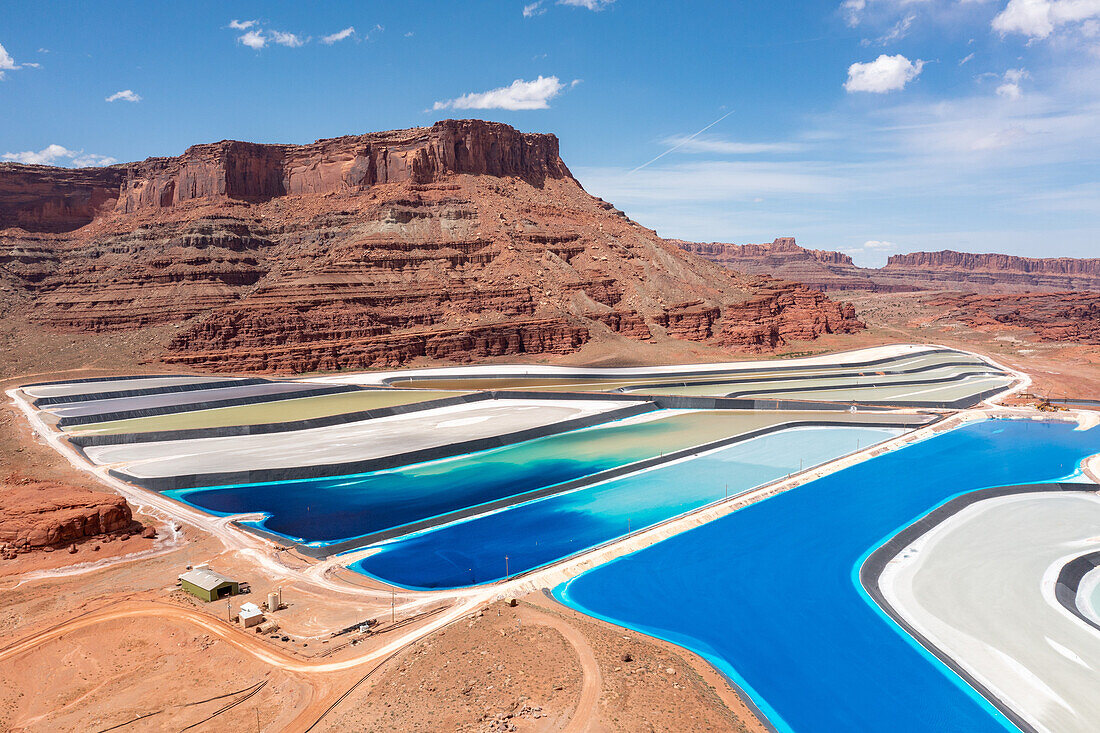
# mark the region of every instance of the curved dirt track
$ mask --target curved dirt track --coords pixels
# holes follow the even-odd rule
[[[345,679],[325,678],[328,674],[342,672],[367,665],[375,665],[368,674],[381,666],[411,642],[440,628],[469,613],[470,607],[461,605],[428,626],[412,631],[381,648],[354,658],[337,661],[313,661],[299,658],[272,647],[257,637],[196,610],[155,601],[129,600],[91,611],[20,639],[0,649],[0,663],[34,651],[41,646],[71,633],[87,629],[106,622],[123,619],[156,617],[192,625],[262,662],[286,672],[308,675],[313,686],[313,697],[288,726],[288,730],[306,730],[319,721],[348,686]],[[527,611],[524,615],[526,622],[550,627],[561,633],[577,655],[583,678],[577,706],[570,721],[563,731],[569,733],[597,730],[598,704],[602,688],[602,677],[594,652],[585,637],[574,627],[558,619]]]
[[[108,608],[90,612],[31,635],[0,649],[0,663],[33,650],[38,646],[72,632],[88,628],[107,621],[139,617],[145,618],[158,617],[191,624],[261,661],[289,672],[306,673],[326,673],[343,671],[381,660],[418,637],[432,632],[471,611],[469,607],[457,606],[428,625],[414,630],[381,648],[355,658],[328,662],[301,659],[270,647],[257,637],[215,620],[207,614],[191,609],[153,601],[123,601]]]
[[[582,633],[573,626],[555,617],[526,609],[522,616],[524,621],[552,628],[559,632],[569,644],[577,655],[582,674],[581,693],[575,711],[569,723],[562,729],[562,733],[579,733],[601,729],[596,723],[598,716],[598,704],[602,689],[602,678],[598,662],[591,646]]]
[[[543,623],[556,629],[564,636],[578,654],[583,676],[580,698],[570,723],[563,729],[563,733],[579,733],[596,729],[597,709],[602,687],[602,677],[593,651],[582,634],[573,627],[561,622],[544,621]]]

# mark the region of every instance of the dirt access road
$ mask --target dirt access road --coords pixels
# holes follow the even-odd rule
[[[0,663],[11,662],[65,636],[124,619],[160,620],[186,623],[264,663],[283,671],[313,677],[324,675],[333,677],[314,687],[313,699],[295,718],[289,730],[309,730],[341,699],[348,684],[341,672],[366,671],[355,686],[360,684],[394,657],[414,639],[404,638],[377,650],[352,658],[335,661],[308,660],[296,657],[272,646],[263,639],[196,610],[156,601],[127,600],[84,613],[61,623],[34,633],[0,649]],[[602,684],[600,669],[592,648],[581,632],[563,620],[524,608],[519,615],[526,623],[554,628],[567,641],[579,661],[582,679],[576,706],[563,730],[569,733],[594,730]],[[419,629],[417,636],[424,636],[439,627]]]

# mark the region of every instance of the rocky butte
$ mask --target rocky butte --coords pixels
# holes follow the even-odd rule
[[[747,273],[765,273],[804,283],[811,287],[824,290],[868,290],[875,291],[883,289],[871,278],[869,270],[855,266],[849,255],[840,252],[808,249],[798,246],[794,237],[780,237],[770,243],[756,244],[693,243],[676,240],[677,245],[685,250],[700,255],[725,267]]]
[[[19,296],[9,308],[54,331],[114,331],[169,324],[178,328],[162,361],[224,371],[300,371],[395,366],[417,358],[466,360],[511,354],[566,354],[593,340],[695,340],[733,349],[765,350],[828,333],[863,329],[851,306],[836,303],[807,285],[732,272],[685,251],[635,223],[611,205],[585,192],[561,159],[554,135],[522,133],[506,125],[474,120],[446,120],[427,127],[329,139],[306,145],[274,145],[227,141],[190,147],[183,155],[95,169],[72,170],[0,164],[0,285]]]
[[[973,254],[950,251],[922,252],[891,256],[884,268],[864,268],[856,266],[849,255],[840,252],[802,248],[793,238],[784,237],[765,244],[736,244],[676,242],[680,247],[729,268],[747,273],[764,272],[803,283],[822,290],[864,290],[878,292],[900,292],[922,290],[958,290],[980,292],[1000,292],[1100,290],[1100,259],[1055,258],[1051,259],[1029,258],[998,254]]]

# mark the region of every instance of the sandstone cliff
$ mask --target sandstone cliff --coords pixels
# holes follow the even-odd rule
[[[74,230],[89,223],[106,208],[113,208],[118,198],[120,186],[127,172],[119,167],[73,169],[0,163],[0,230],[15,227],[31,232],[62,232]]]
[[[862,268],[855,265],[850,256],[840,252],[808,249],[798,246],[793,238],[778,238],[772,243],[739,245],[733,244],[676,242],[680,247],[731,269],[746,273],[768,273],[824,290],[862,290],[880,292],[899,292],[923,290],[959,290],[985,292],[1010,292],[1068,290],[1100,290],[1100,259],[1079,259],[1065,258],[1043,259],[994,254],[973,254],[950,251],[922,252],[891,256],[884,268]]]
[[[1100,344],[1100,292],[1057,292],[1053,293],[1027,293],[1006,295],[952,294],[935,297],[926,301],[929,306],[948,308],[947,314],[941,319],[958,320],[980,330],[994,330],[1005,326],[1026,329],[1033,332],[1040,340],[1073,343]]]
[[[840,252],[808,249],[798,246],[794,238],[783,237],[766,244],[754,244],[692,243],[675,240],[680,247],[731,269],[748,274],[768,274],[803,283],[810,287],[825,290],[865,290],[878,291],[895,289],[876,282],[869,274],[875,271],[855,266],[850,256]],[[896,289],[916,289],[901,287]]]
[[[51,220],[49,182],[63,176],[52,169],[14,167],[29,194],[7,206],[9,220],[25,224],[0,233],[0,276],[28,298],[28,317],[53,330],[106,331],[172,323],[179,328],[163,361],[216,370],[299,371],[399,365],[416,358],[464,360],[525,353],[566,354],[593,339],[690,339],[754,351],[863,327],[852,311],[804,285],[736,274],[680,250],[583,190],[560,159],[555,136],[522,133],[499,123],[453,120],[422,128],[323,140],[304,146],[226,142],[194,146],[180,156],[115,166],[117,189],[105,199],[96,170],[65,173],[97,192],[92,220],[75,229],[72,215]],[[47,178],[40,186],[31,184],[35,172]]]
[[[0,547],[29,549],[70,543],[88,537],[131,529],[134,524],[131,508],[121,496],[47,482],[40,482],[18,477],[10,477],[0,483]]]
[[[920,252],[892,256],[878,276],[895,280],[915,279],[925,281],[929,287],[952,288],[968,290],[1100,290],[1100,259],[1048,258],[1028,258],[998,254],[974,254],[946,250],[937,252]]]

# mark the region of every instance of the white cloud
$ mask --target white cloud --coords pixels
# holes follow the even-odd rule
[[[25,151],[14,153],[8,152],[0,156],[5,161],[27,164],[52,165],[65,158],[70,158],[75,154],[62,146],[56,144],[52,144],[40,151]]]
[[[543,14],[547,11],[543,6],[544,0],[537,0],[537,1],[524,6],[522,11],[523,17],[528,18]]]
[[[548,101],[558,95],[565,86],[556,76],[544,77],[540,75],[537,79],[530,81],[517,79],[509,86],[478,93],[469,93],[453,99],[434,103],[433,110],[452,109],[492,109],[525,110],[544,109],[548,108]]]
[[[94,154],[87,154],[82,151],[73,151],[57,144],[52,144],[39,151],[25,151],[13,153],[9,152],[2,155],[0,159],[6,161],[32,165],[69,165],[78,167],[103,166],[114,164],[117,160],[111,157]]]
[[[841,249],[840,251],[853,257],[857,265],[864,266],[881,266],[885,261],[886,254],[898,250],[898,246],[893,242],[881,240],[867,240],[862,245]]]
[[[665,138],[661,144],[674,146],[680,151],[690,153],[707,153],[737,155],[797,152],[803,148],[801,144],[782,142],[751,143],[732,141],[714,137],[699,137],[691,138],[687,136],[679,135]]]
[[[920,74],[925,62],[920,60],[912,62],[901,54],[890,56],[882,54],[874,62],[854,63],[848,68],[848,78],[843,87],[849,92],[861,92],[882,93],[903,89],[909,81],[913,80]]]
[[[270,42],[289,48],[300,48],[310,41],[311,37],[303,38],[294,33],[290,33],[263,27],[258,20],[248,20],[244,21],[233,19],[227,27],[236,30],[242,30],[247,31],[237,37],[237,43],[255,50],[264,49]],[[350,27],[324,38],[326,43],[333,43],[354,34],[354,28]]]
[[[909,14],[900,20],[885,34],[876,40],[881,45],[886,45],[894,41],[900,40],[906,36],[916,18],[916,14]]]
[[[42,67],[41,63],[33,62],[26,62],[21,65],[26,68],[32,68],[37,69]]]
[[[1006,8],[993,19],[992,27],[1003,35],[1009,33],[1019,33],[1034,39],[1044,39],[1050,36],[1058,27],[1100,17],[1100,0],[1009,0]]]
[[[5,79],[5,71],[16,70],[21,67],[15,63],[14,59],[1,44],[0,47],[0,80]]]
[[[976,53],[970,53],[959,61],[958,64],[960,66],[964,65],[973,59]]]
[[[97,167],[113,165],[118,162],[116,158],[94,154],[79,152],[72,160],[72,165],[76,167]]]
[[[294,33],[286,33],[275,30],[270,30],[269,32],[272,40],[277,44],[291,48],[297,48],[303,46],[309,39],[304,40]]]
[[[1011,69],[1005,72],[1003,79],[1003,83],[996,88],[997,95],[1012,100],[1019,99],[1022,95],[1022,91],[1020,85],[1021,80],[1030,76],[1028,72],[1024,69]]]
[[[324,36],[321,38],[321,42],[327,45],[331,45],[355,35],[355,30],[354,26],[350,26],[333,34]]]
[[[601,10],[615,2],[615,0],[557,0],[557,4],[566,6],[579,7],[585,8],[592,11],[597,11]]]
[[[106,102],[125,101],[135,103],[141,101],[142,97],[137,94],[130,89],[126,89],[115,93],[105,98]]]
[[[841,6],[842,11],[846,17],[846,21],[850,27],[856,27],[860,22],[862,13],[866,7],[866,0],[844,0]]]
[[[260,30],[251,30],[246,33],[238,37],[237,42],[255,50],[259,50],[265,47],[267,43],[267,39]]]

